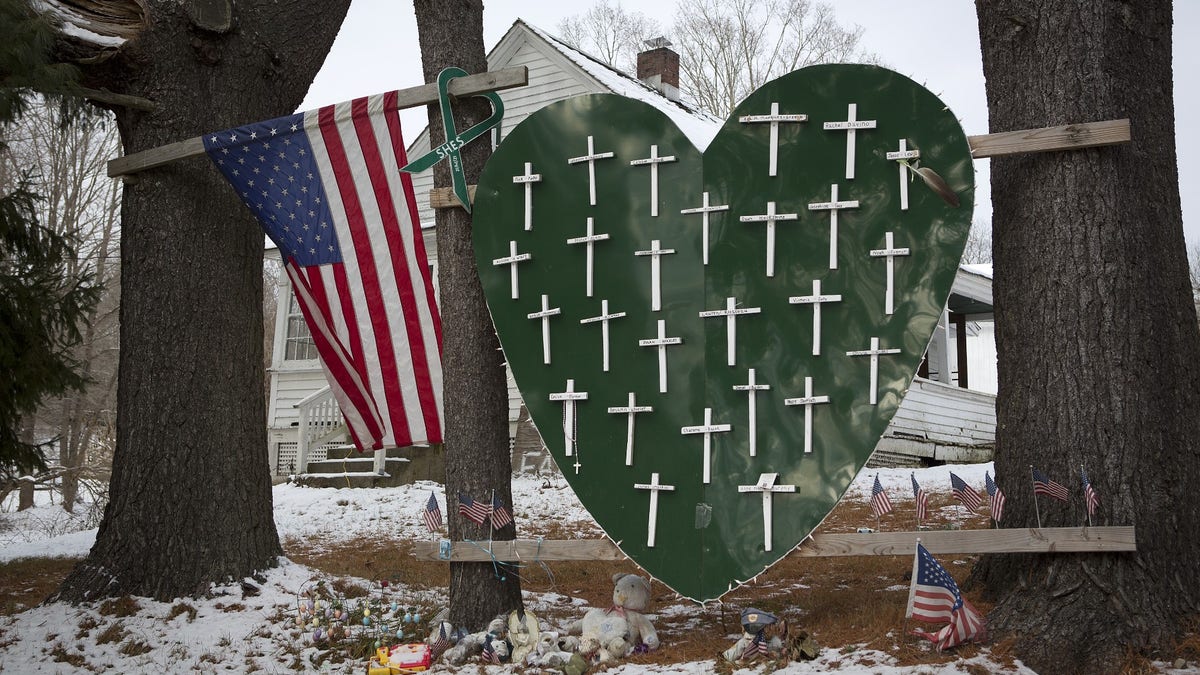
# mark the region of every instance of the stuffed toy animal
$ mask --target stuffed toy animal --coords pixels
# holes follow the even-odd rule
[[[741,638],[722,654],[725,659],[732,662],[750,661],[757,658],[774,657],[782,651],[788,630],[786,621],[781,621],[772,614],[752,608],[742,610],[741,621],[744,631]]]
[[[507,620],[502,616],[489,622],[487,631],[469,634],[461,638],[456,645],[445,651],[444,656],[446,662],[452,665],[458,666],[462,665],[472,658],[480,656],[483,652],[485,643],[490,643],[499,661],[507,661],[509,654],[509,646],[505,638]]]
[[[569,634],[580,635],[579,653],[591,659],[593,663],[609,664],[626,657],[637,649],[652,650],[660,646],[657,633],[647,617],[641,613],[648,607],[650,596],[649,583],[643,578],[635,575],[618,573],[614,575],[613,605],[607,609],[594,608],[589,610],[582,619],[573,623],[568,629]]]

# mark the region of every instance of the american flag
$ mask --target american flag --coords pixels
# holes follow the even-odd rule
[[[873,513],[877,518],[892,511],[892,505],[887,495],[882,486],[877,473],[872,491],[872,497],[871,501]]]
[[[913,576],[906,616],[923,621],[938,623],[946,621],[948,625],[935,633],[916,632],[936,643],[939,650],[954,646],[969,640],[982,637],[985,631],[983,618],[962,595],[956,583],[942,565],[936,561],[924,546],[918,542],[916,548]]]
[[[1036,469],[1032,469],[1033,482],[1035,495],[1040,494],[1046,495],[1058,500],[1065,502],[1069,501],[1069,494],[1067,488],[1061,484],[1050,479],[1045,475]]]
[[[453,642],[448,637],[446,631],[446,622],[440,622],[439,629],[439,636],[431,643],[431,661],[435,661],[446,651],[453,646]]]
[[[989,496],[989,504],[992,518],[995,522],[1000,523],[1005,502],[1005,497],[994,481],[989,472],[985,472],[985,485],[987,493]]]
[[[1084,496],[1088,515],[1094,515],[1099,503],[1098,496],[1091,484],[1085,471],[1081,468],[1081,473]]]
[[[950,477],[952,485],[952,495],[970,510],[974,510],[982,505],[982,500],[976,491],[965,483],[962,479],[952,472],[950,472]]]
[[[434,493],[431,491],[429,498],[422,513],[423,521],[430,532],[437,532],[442,526],[442,514]]]
[[[473,498],[459,494],[458,497],[459,504],[458,509],[459,514],[464,516],[478,524],[482,524],[490,515],[490,510],[488,505],[484,503],[474,501]]]
[[[360,450],[441,442],[443,432],[441,350],[441,327],[409,175],[398,172],[406,162],[395,91],[206,135],[203,140],[206,151],[279,248],[300,307],[353,440]]]
[[[928,506],[928,495],[920,486],[916,480],[915,472],[910,474],[916,507],[916,515],[918,523],[923,522],[927,514]]]
[[[767,656],[767,646],[762,631],[759,630],[743,652],[740,660],[750,660],[759,656]]]
[[[513,522],[513,518],[501,499],[493,494],[491,519],[493,529],[499,529]]]
[[[483,649],[481,655],[481,661],[486,664],[492,664],[499,665],[500,661],[499,657],[492,643],[493,638],[490,634],[484,638]]]

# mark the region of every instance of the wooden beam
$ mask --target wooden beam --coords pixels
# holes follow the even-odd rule
[[[460,207],[463,206],[455,195],[452,187],[446,187],[442,188],[434,188],[429,191],[429,205],[433,210]],[[474,203],[477,185],[468,185],[469,199]]]
[[[788,554],[803,557],[829,557],[879,555],[913,555],[918,537],[931,554],[1122,552],[1136,551],[1134,526],[1113,527],[1081,527],[973,530],[937,530],[908,532],[843,533],[814,535]],[[563,561],[624,560],[625,556],[610,539],[594,540],[524,540],[492,542],[490,555],[484,543],[453,542],[450,561],[491,561],[493,553],[498,561]],[[417,560],[439,561],[439,542],[414,542],[412,553]]]
[[[167,164],[179,160],[204,154],[202,138],[197,137],[110,160],[107,165],[109,178],[135,173]],[[470,75],[452,80],[448,86],[451,96],[462,97],[523,86],[528,84],[528,69],[523,66]],[[398,90],[397,102],[400,109],[435,103],[439,101],[437,84],[426,84],[415,87]]]
[[[1113,120],[972,136],[968,138],[973,158],[983,158],[1061,150],[1067,150],[1125,143],[1131,140],[1129,119]]]
[[[1077,149],[1125,143],[1131,140],[1129,119],[1114,120],[972,136],[967,137],[973,155],[975,159],[1020,154]],[[462,207],[449,188],[433,188],[429,194],[429,206],[434,209]],[[475,185],[470,188],[473,203]]]

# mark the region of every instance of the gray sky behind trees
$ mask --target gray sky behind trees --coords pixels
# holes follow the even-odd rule
[[[859,0],[834,5],[841,23],[863,25],[862,48],[879,56],[884,65],[906,75],[938,94],[959,117],[967,134],[983,134],[989,129],[974,3],[937,0]],[[302,106],[303,110],[356,97],[420,84],[422,80],[416,25],[411,3],[388,0],[354,0],[341,32]],[[1200,125],[1190,123],[1190,112],[1200,106],[1200,87],[1189,83],[1200,69],[1200,42],[1189,38],[1200,33],[1200,2],[1176,2],[1174,8],[1176,135],[1186,241],[1200,247]],[[593,0],[563,0],[553,3],[531,3],[520,0],[485,0],[484,42],[490,50],[518,17],[554,34],[561,19],[583,13],[594,4]],[[626,11],[640,11],[659,21],[669,39],[675,3],[652,4],[621,2]],[[988,163],[985,159],[976,164],[979,188],[975,218],[991,222]],[[426,121],[424,108],[402,114],[407,141],[415,138]]]

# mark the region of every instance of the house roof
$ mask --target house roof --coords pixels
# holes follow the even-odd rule
[[[695,109],[680,101],[672,101],[652,87],[633,77],[605,64],[595,57],[568,45],[560,39],[537,27],[517,18],[509,32],[523,28],[540,38],[547,44],[566,57],[603,87],[614,93],[647,103],[667,115],[693,143],[703,152],[725,121],[708,113]]]

